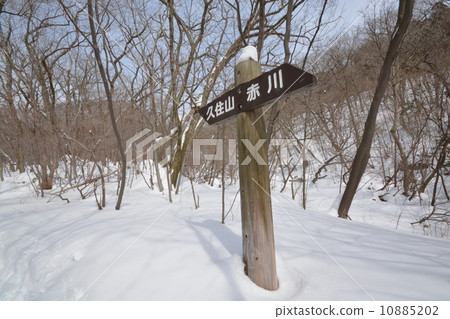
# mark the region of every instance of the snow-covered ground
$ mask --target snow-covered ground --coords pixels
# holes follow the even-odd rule
[[[121,211],[114,211],[116,184],[108,184],[107,207],[98,212],[93,196],[83,201],[76,190],[66,195],[71,203],[49,196],[37,199],[26,175],[15,175],[0,183],[0,300],[373,300],[450,300],[450,244],[448,240],[424,235],[421,227],[413,228],[410,223],[426,213],[418,201],[404,202],[392,196],[384,203],[366,186],[358,192],[350,213],[352,221],[335,218],[339,186],[330,180],[322,180],[309,188],[307,212],[299,206],[298,199],[291,201],[290,194],[274,191],[272,195],[278,273],[280,288],[273,292],[263,290],[252,283],[243,273],[239,198],[232,208],[225,225],[221,224],[221,188],[195,184],[195,190],[200,198],[200,209],[194,209],[190,184],[186,181],[173,203],[168,202],[168,196],[149,189],[139,176],[131,188],[127,187]],[[227,211],[236,193],[237,188],[227,188]]]

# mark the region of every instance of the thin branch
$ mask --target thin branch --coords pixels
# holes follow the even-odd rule
[[[305,67],[306,62],[311,49],[322,24],[322,20],[324,15],[325,10],[327,6],[328,0],[325,0],[323,5],[322,10],[320,14],[317,27],[315,32],[310,42],[309,43],[308,48],[303,61],[302,65],[302,69],[306,68]]]

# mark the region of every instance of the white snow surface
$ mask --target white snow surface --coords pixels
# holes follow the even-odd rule
[[[257,50],[254,46],[247,46],[242,49],[241,54],[238,58],[237,63],[237,64],[243,61],[250,60],[258,61],[258,57]]]
[[[93,197],[81,200],[77,190],[64,195],[71,203],[49,195],[41,199],[34,195],[27,174],[10,177],[0,184],[0,300],[373,300],[448,300],[450,296],[450,246],[448,240],[413,233],[407,217],[417,206],[407,209],[390,202],[386,203],[372,199],[369,191],[359,191],[353,207],[353,222],[336,218],[334,208],[338,193],[330,181],[323,181],[321,191],[310,190],[310,206],[316,208],[304,211],[289,195],[274,191],[272,197],[279,290],[267,291],[253,284],[244,273],[242,260],[240,211],[238,199],[228,216],[225,225],[221,224],[221,188],[195,184],[195,190],[200,198],[200,208],[195,210],[189,182],[185,180],[180,194],[174,197],[174,203],[168,203],[168,196],[149,189],[139,176],[132,186],[127,188],[121,210],[114,211],[116,184],[108,184],[107,207],[99,212]],[[227,211],[230,206],[237,189],[230,186],[227,190]],[[398,209],[405,210],[401,218]]]

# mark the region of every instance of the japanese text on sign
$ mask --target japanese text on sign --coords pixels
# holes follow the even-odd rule
[[[316,82],[315,77],[311,74],[295,67],[289,64],[284,64],[268,72],[264,73],[252,80],[241,84],[225,93],[199,110],[200,115],[210,124],[216,124],[241,112],[253,110],[262,106],[283,96],[287,96],[303,88],[310,86]]]
[[[235,109],[235,101],[234,96],[229,96],[223,101],[219,101],[214,104],[215,105],[210,105],[207,110],[206,117],[207,115],[207,121],[212,118],[215,118]]]

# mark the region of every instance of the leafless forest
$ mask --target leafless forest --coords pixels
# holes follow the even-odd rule
[[[234,86],[233,68],[240,49],[249,44],[257,47],[263,69],[268,70],[287,61],[316,75],[318,82],[315,87],[266,107],[267,128],[271,140],[291,139],[291,143],[283,148],[274,143],[270,148],[270,170],[274,191],[288,192],[302,199],[303,207],[307,207],[307,185],[326,177],[338,180],[344,192],[356,150],[361,140],[367,115],[389,42],[394,35],[398,4],[368,11],[358,25],[345,32],[339,29],[339,8],[333,1],[283,0],[220,1],[206,0],[181,1],[107,0],[78,1],[74,0],[0,0],[0,153],[1,177],[14,171],[28,173],[38,196],[55,196],[64,200],[65,191],[77,189],[82,197],[95,196],[100,210],[105,204],[105,181],[116,181],[118,192],[134,178],[144,178],[150,188],[162,190],[170,197],[177,192],[182,178],[190,178],[195,199],[194,183],[220,183],[223,190],[238,179],[238,165],[232,165],[236,124],[234,118],[217,126],[207,126],[195,110]],[[446,1],[417,1],[409,28],[392,67],[391,77],[379,111],[366,176],[381,181],[380,191],[409,199],[418,198],[427,188],[432,195],[430,215],[417,222],[431,221],[449,224],[449,213],[443,206],[449,199],[448,181],[450,172],[449,150],[450,50],[450,7]],[[164,147],[155,152],[154,159],[165,159],[160,166],[148,161],[130,163],[125,161],[126,141],[145,129],[170,137]],[[199,165],[193,161],[192,139],[223,139],[223,161],[201,160]],[[214,146],[202,147],[203,153],[214,152]]]

